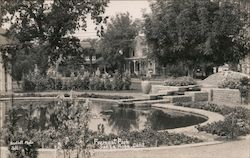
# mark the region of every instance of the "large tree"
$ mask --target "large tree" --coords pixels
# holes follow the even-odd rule
[[[98,0],[52,0],[48,1],[44,0],[2,0],[1,7],[1,12],[2,18],[1,24],[11,24],[6,35],[14,37],[18,42],[14,45],[1,48],[7,52],[9,56],[4,56],[7,62],[11,53],[12,60],[17,59],[16,57],[21,50],[29,50],[32,52],[36,52],[36,58],[45,59],[36,63],[41,69],[46,70],[48,67],[48,60],[51,64],[55,64],[61,53],[65,57],[72,54],[76,54],[80,49],[79,39],[74,36],[75,31],[79,29],[86,30],[87,24],[86,18],[89,14],[92,19],[100,30],[96,32],[100,35],[103,27],[98,27],[103,22],[107,19],[102,17],[102,16],[109,0],[100,1]]]
[[[248,37],[246,35],[247,18],[246,13],[236,2],[215,0],[214,1],[208,0],[157,0],[151,3],[151,7],[152,13],[144,15],[145,19],[145,31],[148,43],[152,46],[151,55],[157,59],[164,65],[171,63],[183,62],[189,69],[189,73],[191,75],[196,65],[203,63],[212,63],[216,65],[221,65],[225,63],[236,63],[247,54],[247,50],[249,49]]]
[[[111,20],[108,24],[107,26],[107,30],[104,32],[103,36],[100,41],[99,46],[99,50],[102,54],[105,61],[113,68],[118,68],[121,72],[125,61],[125,57],[128,57],[128,53],[130,52],[133,47],[133,42],[138,33],[138,27],[137,22],[133,21],[130,16],[129,13],[121,13],[123,14],[118,14],[113,18]]]

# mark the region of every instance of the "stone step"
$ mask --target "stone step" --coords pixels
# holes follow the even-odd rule
[[[191,102],[192,101],[192,97],[191,96],[183,95],[178,95],[174,96],[163,96],[163,100],[164,100],[168,101],[172,103],[183,102]]]
[[[181,92],[174,91],[165,90],[157,93],[156,93],[145,95],[146,98],[150,100],[162,99],[164,97],[162,96],[177,95],[183,94],[185,93]]]
[[[151,104],[166,103],[170,103],[170,101],[166,99],[158,99],[160,100],[155,100],[141,101],[134,102],[135,106],[151,106]]]
[[[140,98],[126,99],[122,99],[118,101],[121,102],[131,102],[138,101],[142,101],[151,100],[147,98],[149,97],[142,97],[144,98]]]

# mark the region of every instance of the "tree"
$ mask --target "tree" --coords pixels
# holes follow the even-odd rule
[[[152,46],[151,56],[159,60],[161,64],[165,65],[169,63],[176,63],[183,62],[189,70],[189,74],[192,75],[195,67],[202,63],[212,63],[218,66],[228,62],[237,63],[247,54],[247,50],[249,50],[249,39],[246,35],[247,17],[246,12],[242,11],[238,3],[234,2],[214,0],[216,1],[206,0],[158,0],[156,2],[152,2],[151,5],[152,13],[144,15],[145,19],[145,32],[147,40],[150,46]]]
[[[115,18],[112,18],[110,23],[108,23],[106,33],[105,31],[102,38],[101,38],[98,50],[102,55],[105,61],[108,61],[112,68],[118,68],[120,72],[121,70],[122,72],[123,65],[125,61],[125,57],[128,57],[129,52],[130,52],[133,47],[133,42],[138,32],[138,30],[137,23],[132,21],[131,17],[130,17],[129,13],[124,13],[122,14],[117,14]]]
[[[85,30],[87,26],[86,18],[89,14],[92,20],[98,25],[106,21],[106,19],[101,16],[104,12],[109,0],[103,1],[70,0],[66,1],[62,0],[54,0],[50,1],[40,0],[2,0],[1,6],[1,12],[2,18],[1,24],[6,23],[10,24],[10,28],[8,29],[7,36],[14,37],[19,42],[10,46],[5,46],[8,48],[2,48],[3,52],[8,51],[8,54],[15,56],[22,50],[27,48],[36,53],[36,58],[42,57],[46,61],[42,62],[46,64],[39,68],[48,68],[48,57],[51,64],[55,64],[55,63],[61,54],[66,57],[70,54],[76,52],[80,46],[79,39],[73,36],[73,35],[77,29]],[[3,57],[6,63],[16,58]],[[102,33],[103,27],[101,27],[97,32],[98,36]],[[13,48],[9,51],[9,47]],[[7,53],[3,53],[4,56]],[[40,59],[38,63],[40,63]]]

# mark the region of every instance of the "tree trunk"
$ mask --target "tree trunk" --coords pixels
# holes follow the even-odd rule
[[[229,69],[233,71],[238,71],[238,64],[236,63],[229,63]]]
[[[90,74],[94,73],[93,72],[92,57],[92,55],[90,55]]]
[[[194,76],[194,67],[192,66],[188,66],[188,76],[193,78]]]

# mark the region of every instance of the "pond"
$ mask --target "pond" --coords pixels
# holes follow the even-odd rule
[[[106,103],[102,102],[96,103],[94,102],[89,108],[90,113],[89,128],[94,131],[100,131],[108,134],[112,133],[116,134],[120,131],[136,131],[145,129],[146,127],[150,127],[155,130],[160,130],[171,129],[189,126],[198,124],[206,121],[206,118],[192,114],[168,109],[154,108],[149,107],[145,108],[136,108],[138,107],[130,108],[120,107],[113,103]],[[4,114],[1,121],[3,123],[3,119],[8,117],[8,110],[11,106],[16,108],[14,114],[17,119],[17,124],[19,128],[23,129],[28,127],[27,122],[28,124],[27,117],[29,116],[33,118],[33,127],[40,129],[45,129],[56,124],[56,121],[54,112],[60,105],[55,101],[20,101],[8,102],[0,102],[1,113]]]

